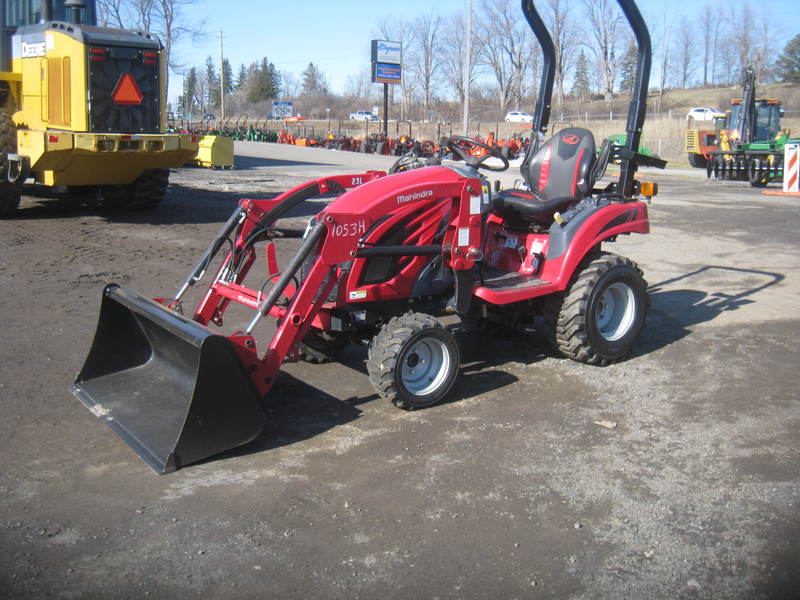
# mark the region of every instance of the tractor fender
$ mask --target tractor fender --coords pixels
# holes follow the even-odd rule
[[[595,206],[586,206],[576,214],[561,224],[555,222],[550,229],[550,235],[545,264],[541,278],[554,283],[559,291],[566,289],[573,274],[585,256],[602,242],[620,234],[633,233],[649,234],[649,221],[646,203],[640,202],[610,203],[606,202]]]

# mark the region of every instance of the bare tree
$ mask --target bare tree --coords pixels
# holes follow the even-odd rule
[[[202,37],[203,23],[192,24],[187,21],[184,11],[186,6],[194,4],[194,0],[100,0],[97,5],[99,21],[108,25],[129,29],[139,29],[157,34],[163,45],[168,68],[166,86],[168,86],[170,70],[178,72],[183,68],[172,51],[174,46],[181,38],[190,37],[196,40]]]
[[[156,16],[156,4],[157,0],[129,0],[131,5],[131,10],[136,20],[136,27],[144,31],[153,31],[153,21]]]
[[[438,38],[441,22],[441,18],[437,12],[433,11],[425,15],[416,18],[413,25],[411,39],[413,44],[409,53],[409,59],[410,69],[420,89],[423,107],[426,112],[431,105],[433,90],[437,73],[439,69]]]
[[[754,17],[749,4],[744,4],[737,15],[737,27],[732,28],[728,42],[735,50],[738,64],[743,68],[751,62],[752,58],[755,40],[754,37]]]
[[[686,88],[694,72],[695,66],[695,59],[696,35],[694,29],[686,16],[681,16],[677,28],[674,40],[675,72],[676,85],[681,88]]]
[[[352,75],[348,76],[344,92],[345,96],[355,101],[365,101],[369,99],[372,85],[371,78],[371,74],[368,68],[364,68],[356,75]]]
[[[658,66],[658,79],[659,93],[657,102],[654,108],[656,113],[660,111],[664,92],[667,85],[667,79],[672,58],[671,53],[673,29],[673,24],[665,7],[659,19],[651,19],[657,24],[653,28],[654,35],[653,38],[653,53],[654,61]]]
[[[400,43],[403,50],[403,67],[404,73],[402,83],[398,85],[389,85],[390,101],[394,102],[395,89],[399,88],[401,111],[401,120],[404,120],[408,114],[412,101],[414,88],[414,84],[408,72],[408,63],[407,58],[410,51],[410,35],[411,25],[397,18],[385,18],[379,24],[377,30],[373,35],[379,38]]]
[[[505,113],[508,107],[513,84],[512,71],[505,52],[497,42],[498,26],[486,13],[489,9],[485,1],[483,6],[484,14],[477,20],[479,23],[476,38],[477,53],[481,62],[493,76],[497,85],[498,117]]]
[[[555,65],[555,80],[557,101],[559,106],[563,111],[565,91],[565,80],[569,71],[572,67],[578,45],[576,41],[579,37],[578,32],[566,5],[562,0],[548,0],[546,16],[556,50]]]
[[[300,86],[299,81],[295,75],[288,71],[280,71],[282,94],[283,97],[292,98],[299,96]]]
[[[464,75],[466,63],[466,53],[464,41],[466,28],[465,16],[461,14],[454,14],[444,20],[439,41],[440,67],[442,76],[446,83],[458,97],[459,103],[463,106],[465,96],[464,81]],[[475,62],[473,59],[469,67],[469,83],[474,83],[477,73]]]
[[[617,7],[608,0],[583,0],[583,6],[591,40],[590,50],[594,53],[604,95],[607,101],[611,102],[617,75],[620,37],[619,32],[621,20]]]
[[[755,41],[750,59],[750,63],[753,67],[759,82],[763,82],[772,79],[774,74],[773,65],[773,58],[779,53],[775,44],[776,37],[773,35],[772,26],[767,15],[763,14],[759,14],[755,19],[754,30],[756,32]]]
[[[774,24],[769,22],[767,16],[761,16],[758,11],[754,11],[750,3],[744,3],[736,14],[735,27],[729,17],[723,26],[723,30],[729,33],[720,43],[718,66],[724,83],[739,84],[743,71],[748,66],[753,66],[758,81],[762,81],[768,78],[771,58],[775,53],[772,31]]]
[[[123,28],[125,23],[130,23],[127,15],[128,7],[126,0],[98,0],[96,6],[98,14],[98,21],[101,25],[106,26]]]
[[[539,55],[534,49],[530,33],[527,25],[523,25],[515,3],[511,4],[508,0],[484,0],[476,34],[478,54],[481,62],[494,77],[498,90],[499,118],[508,108],[512,101],[517,109],[531,86],[534,77],[530,73],[535,70]]]
[[[154,20],[155,26],[154,30],[161,39],[167,59],[167,80],[164,85],[168,87],[169,69],[178,70],[181,66],[172,50],[175,44],[184,37],[190,37],[196,40],[203,36],[203,23],[193,25],[187,22],[184,12],[184,7],[193,4],[194,0],[154,0],[156,16]]]
[[[717,48],[719,40],[720,26],[720,18],[717,10],[708,3],[706,3],[701,10],[698,23],[699,25],[699,31],[702,41],[703,54],[702,59],[703,74],[702,79],[703,87],[714,81],[715,67],[717,56]]]

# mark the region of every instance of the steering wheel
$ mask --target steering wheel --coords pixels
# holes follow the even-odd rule
[[[451,135],[447,141],[447,147],[468,165],[476,168],[484,168],[491,171],[500,172],[509,169],[509,163],[506,157],[501,154],[499,149],[490,146],[480,141],[466,137],[457,135]],[[488,154],[478,157],[472,156],[465,152],[459,144],[464,142],[472,146],[483,148],[488,151]],[[500,167],[483,164],[488,157],[495,157],[500,159],[503,163]]]

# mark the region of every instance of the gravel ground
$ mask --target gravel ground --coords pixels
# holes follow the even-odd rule
[[[601,369],[554,357],[537,335],[481,336],[461,330],[462,373],[449,403],[408,414],[377,398],[366,379],[363,348],[348,348],[339,364],[288,364],[266,401],[267,427],[259,438],[243,448],[166,476],[158,476],[67,392],[93,337],[103,284],[112,280],[151,296],[172,294],[240,197],[264,197],[317,175],[388,167],[385,157],[237,142],[237,170],[184,169],[173,172],[167,200],[156,210],[127,215],[78,206],[59,197],[24,199],[19,214],[0,223],[0,286],[6,323],[0,354],[0,397],[5,411],[0,427],[0,595],[9,598],[354,598],[793,598],[800,588],[800,395],[798,391],[798,198],[765,196],[741,183],[708,181],[692,173],[656,174],[662,190],[651,206],[651,235],[626,238],[608,248],[636,260],[646,273],[652,305],[642,338],[629,360]]]

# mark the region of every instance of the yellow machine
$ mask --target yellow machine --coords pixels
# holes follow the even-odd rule
[[[160,42],[150,34],[96,26],[95,0],[18,0],[0,3],[0,18],[5,26],[0,53],[0,137],[0,214],[8,214],[18,206],[23,183],[30,177],[38,184],[99,192],[100,203],[116,208],[149,208],[159,203],[166,192],[170,168],[178,168],[198,152],[197,136],[165,133],[165,59]]]
[[[210,135],[205,135],[199,137],[199,148],[196,156],[191,159],[189,163],[201,167],[215,169],[219,168],[224,169],[230,169],[234,167],[234,147],[233,140],[227,137]]]

